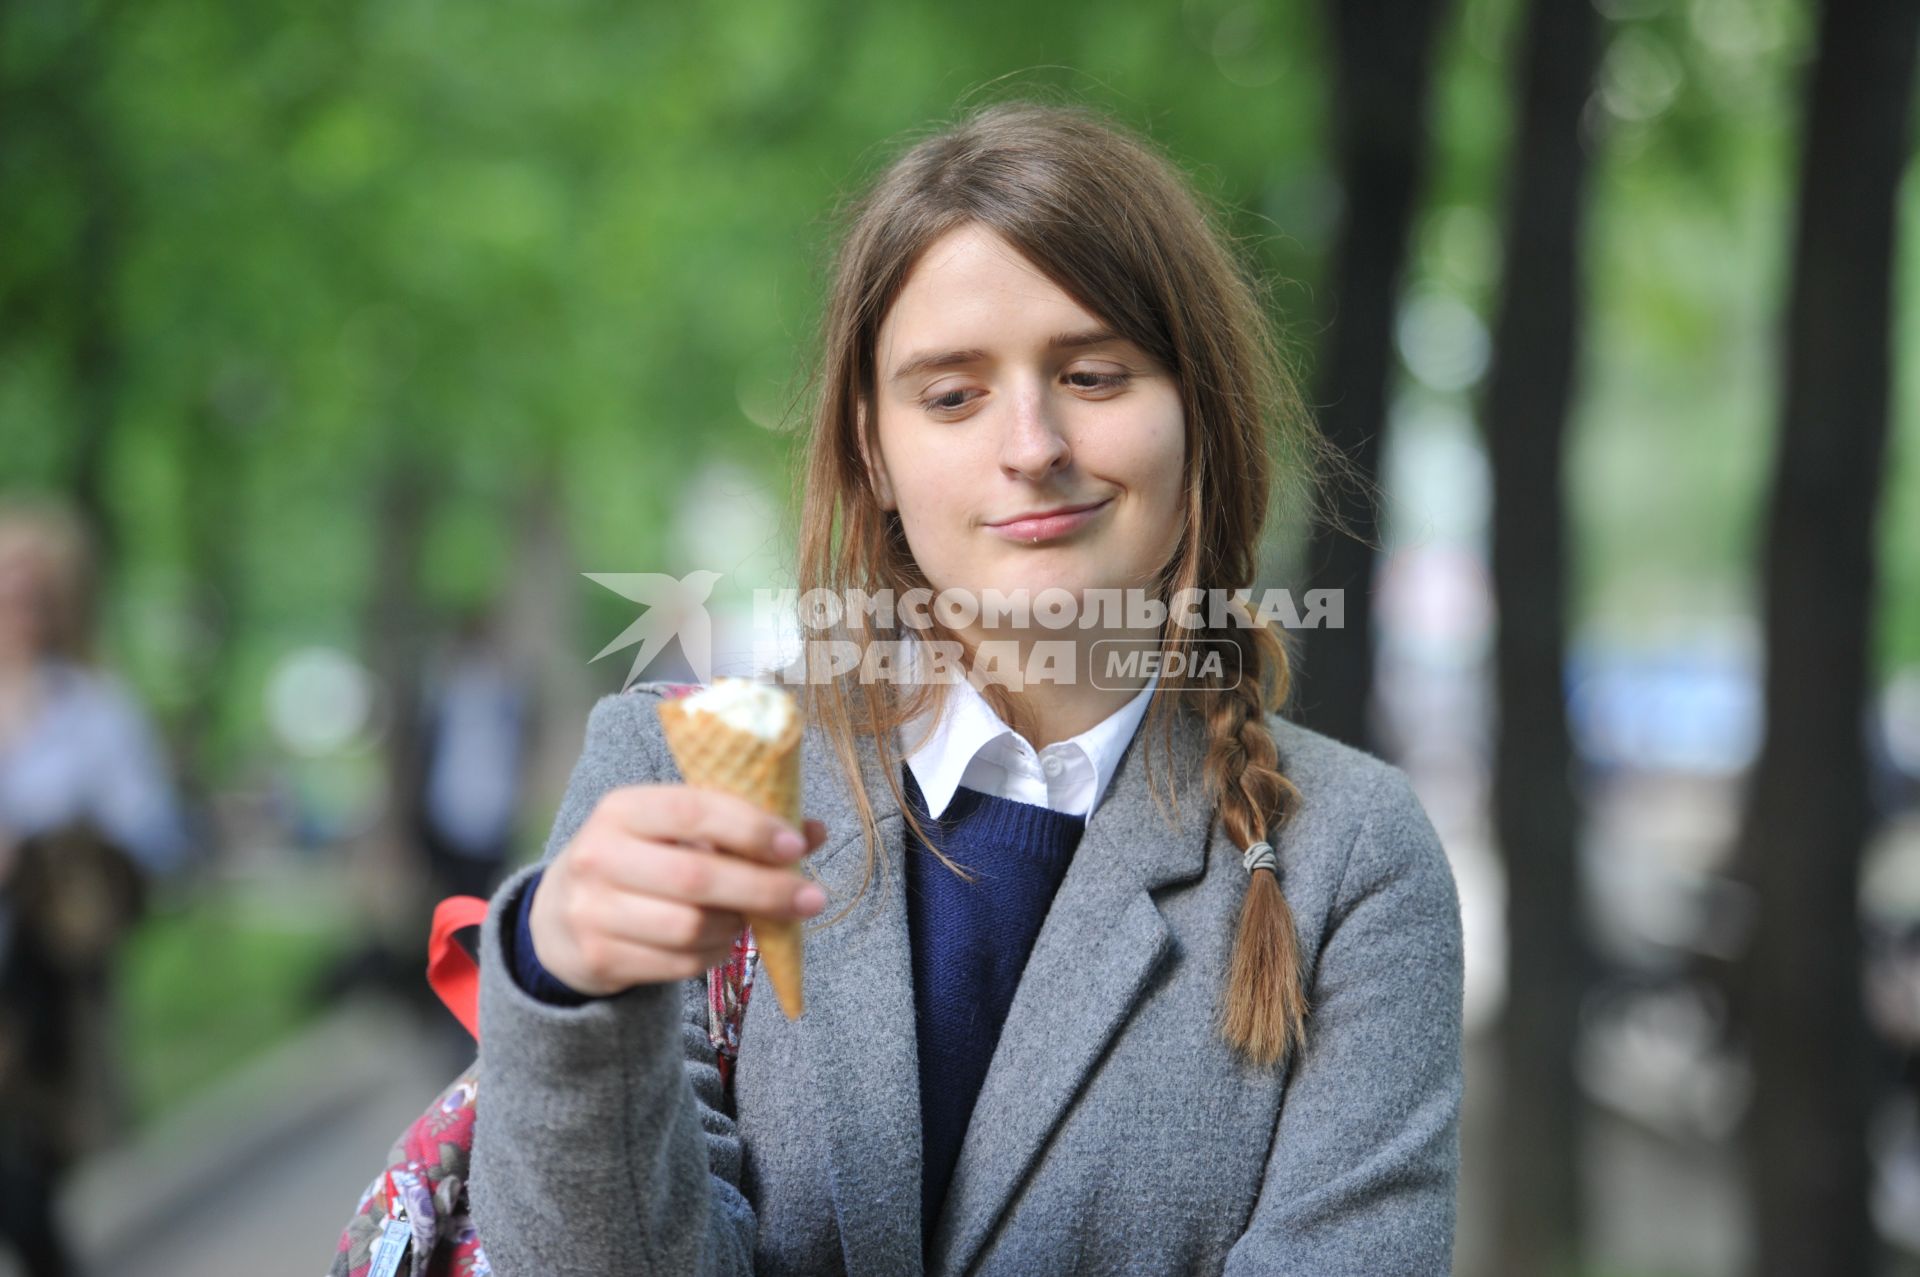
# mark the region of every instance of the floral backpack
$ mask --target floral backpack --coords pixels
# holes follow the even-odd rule
[[[340,1238],[328,1277],[489,1277],[492,1271],[468,1210],[467,1182],[479,1084],[477,1061],[430,1104],[388,1151],[388,1164],[367,1187]],[[428,980],[447,1007],[478,1040],[478,969],[472,956],[456,941],[456,934],[483,921],[489,902],[461,895],[442,901],[435,911],[429,942]],[[757,961],[757,947],[750,927],[736,938],[728,961],[707,970],[707,1024],[723,1086],[731,1097],[732,1071]]]

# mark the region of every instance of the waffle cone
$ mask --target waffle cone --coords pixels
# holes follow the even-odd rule
[[[788,730],[778,739],[769,741],[730,725],[715,715],[688,711],[681,700],[665,700],[658,707],[666,741],[684,781],[695,787],[734,794],[789,822],[797,830],[803,829],[801,806],[801,726],[797,712],[791,718]],[[762,965],[773,984],[780,1006],[791,1021],[803,1014],[802,968],[803,946],[800,920],[748,915]],[[795,865],[795,879],[804,877]]]

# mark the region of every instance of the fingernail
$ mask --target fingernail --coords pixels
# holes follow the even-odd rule
[[[790,858],[797,857],[806,850],[805,838],[800,834],[791,830],[781,830],[774,839],[774,848],[777,853]]]
[[[809,884],[796,891],[795,902],[797,910],[809,916],[817,913],[823,909],[826,903],[826,895],[818,885]]]

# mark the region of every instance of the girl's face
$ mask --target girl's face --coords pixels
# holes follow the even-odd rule
[[[46,644],[45,566],[31,542],[23,537],[0,534],[0,659],[10,662],[28,659],[38,654]]]
[[[1084,600],[1086,589],[1147,586],[1174,551],[1181,531],[1185,452],[1184,413],[1173,375],[1131,343],[1103,332],[1106,327],[992,231],[972,225],[952,231],[927,248],[878,333],[875,485],[885,508],[898,511],[913,557],[934,589],[996,590],[1065,588]]]

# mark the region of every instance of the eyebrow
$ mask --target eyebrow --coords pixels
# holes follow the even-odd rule
[[[921,352],[904,361],[892,374],[891,380],[897,383],[925,371],[948,368],[983,361],[990,358],[989,352],[976,348]],[[1050,350],[1072,349],[1126,341],[1122,336],[1106,329],[1096,328],[1059,333],[1048,339],[1046,346]]]

